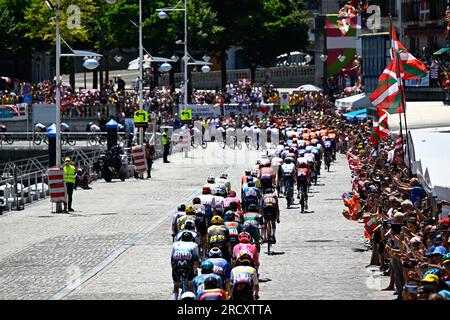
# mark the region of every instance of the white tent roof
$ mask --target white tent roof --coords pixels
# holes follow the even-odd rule
[[[342,109],[347,111],[356,110],[360,109],[373,107],[373,106],[367,96],[364,93],[351,96],[336,100],[335,104],[338,109]]]
[[[428,186],[439,199],[445,199],[450,200],[450,170],[447,169],[450,156],[450,133],[436,132],[431,132],[412,130],[410,133],[410,138],[412,142],[411,159],[412,157],[412,172],[418,175],[419,179]]]
[[[299,91],[314,92],[318,92],[322,91],[322,89],[314,85],[309,84],[305,84],[295,89],[295,91]]]

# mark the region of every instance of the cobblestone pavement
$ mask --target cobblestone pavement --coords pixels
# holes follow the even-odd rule
[[[254,163],[260,152],[222,150],[215,144],[209,144],[207,150],[193,150],[186,159],[182,153],[171,156],[171,164],[163,164],[159,159],[154,165],[153,178],[148,180],[133,180],[94,183],[93,190],[76,190],[74,196],[75,214],[52,214],[50,205],[46,200],[31,206],[24,211],[11,213],[0,218],[0,299],[171,299],[170,251],[172,243],[169,218],[179,203],[186,202],[195,195],[210,174],[217,175],[223,170],[228,169],[233,186],[239,186],[243,171]],[[276,255],[261,254],[261,299],[393,299],[392,293],[377,290],[386,285],[388,278],[372,277],[364,268],[370,259],[370,253],[363,250],[362,224],[345,220],[340,213],[342,209],[341,193],[349,188],[349,173],[343,157],[339,157],[331,172],[323,173],[317,186],[312,189],[309,213],[301,214],[298,208],[287,210],[282,199],[283,208],[277,234]]]

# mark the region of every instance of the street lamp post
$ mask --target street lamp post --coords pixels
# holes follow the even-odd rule
[[[158,15],[160,19],[165,19],[169,16],[164,12],[177,11],[184,11],[184,67],[183,74],[184,82],[184,86],[183,90],[184,92],[184,96],[183,101],[184,105],[183,109],[187,109],[188,99],[188,62],[189,58],[188,57],[188,27],[187,4],[187,0],[184,0],[184,8],[177,8],[180,2],[174,7],[170,8],[165,8],[157,9]]]

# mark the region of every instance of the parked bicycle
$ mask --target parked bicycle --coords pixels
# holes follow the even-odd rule
[[[98,145],[102,145],[106,144],[107,140],[107,139],[104,135],[96,133],[90,133],[88,137],[88,141],[89,145],[93,146]]]
[[[9,145],[13,144],[14,140],[12,136],[2,133],[0,135],[0,144],[1,144],[5,143]]]

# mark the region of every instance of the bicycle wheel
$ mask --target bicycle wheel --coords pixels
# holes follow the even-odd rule
[[[270,252],[272,240],[271,233],[272,235],[272,227],[270,219],[267,224],[266,232],[267,246],[267,254],[270,255]]]
[[[199,143],[196,141],[191,141],[191,146],[195,149],[197,149],[199,147]]]
[[[208,148],[207,147],[207,142],[206,141],[202,141],[201,147],[204,149]]]
[[[13,144],[14,140],[12,137],[13,136],[5,136],[5,142],[9,145]]]
[[[301,213],[304,213],[305,206],[305,202],[304,195],[302,192],[300,201],[301,209]]]
[[[88,143],[92,146],[96,145],[97,143],[97,141],[96,136],[93,135],[89,136],[89,138]]]
[[[33,140],[33,144],[38,145],[40,145],[42,142],[42,138],[39,136],[35,136]]]
[[[225,141],[221,141],[220,140],[219,145],[222,149],[225,149],[226,144]]]
[[[73,146],[77,145],[76,144],[76,140],[72,137],[67,137],[67,141],[68,145]]]

